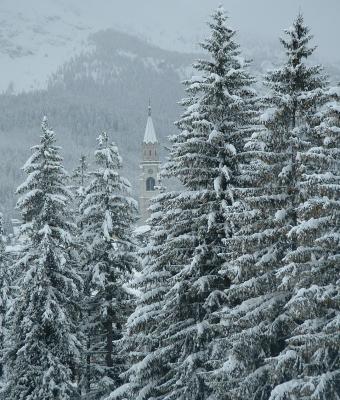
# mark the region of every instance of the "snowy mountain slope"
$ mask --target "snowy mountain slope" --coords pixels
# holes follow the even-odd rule
[[[92,1],[88,0],[1,0],[0,7],[0,62],[2,72],[0,76],[0,92],[8,90],[18,92],[46,87],[47,78],[61,65],[72,57],[79,54],[88,49],[87,37],[92,33],[108,28],[112,28],[137,35],[146,39],[155,38],[154,42],[166,48],[185,50],[189,48],[194,48],[193,41],[183,38],[181,32],[185,27],[177,25],[175,20],[171,27],[165,28],[156,16],[150,17],[149,12],[151,6],[150,1],[146,8],[141,2],[129,1],[122,3],[112,2],[105,0]]]
[[[2,0],[0,7],[0,62],[2,66],[2,73],[0,77],[0,90],[13,90],[20,91],[43,87],[49,75],[62,63],[71,57],[74,52],[82,49],[82,43],[89,33],[90,27],[77,18],[76,12],[62,12],[61,1],[35,1],[31,2]]]

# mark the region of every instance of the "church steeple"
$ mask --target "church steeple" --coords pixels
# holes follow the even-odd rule
[[[159,163],[159,153],[158,149],[159,145],[154,126],[152,118],[152,111],[149,99],[148,114],[147,121],[142,144],[142,160],[140,166],[142,173],[140,179],[140,197],[139,201],[140,207],[141,223],[145,223],[150,214],[148,210],[151,198],[158,194],[158,188],[157,190],[160,161]]]
[[[153,123],[152,116],[151,117],[152,112],[150,100],[149,101],[148,112],[148,116],[147,121],[146,128],[145,130],[143,143],[150,144],[148,143],[154,144],[158,142],[156,135],[156,134]]]

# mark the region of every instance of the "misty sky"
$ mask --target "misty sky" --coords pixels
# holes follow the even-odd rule
[[[43,87],[51,74],[61,65],[80,52],[87,49],[87,39],[90,34],[103,29],[112,28],[136,35],[166,49],[190,52],[199,50],[198,42],[204,38],[208,29],[206,23],[214,9],[221,3],[229,14],[231,26],[239,32],[238,40],[248,51],[247,55],[253,57],[251,50],[268,45],[267,58],[271,58],[273,50],[278,53],[282,51],[278,41],[283,29],[289,27],[300,10],[305,14],[305,19],[315,37],[313,44],[319,45],[315,54],[319,62],[340,64],[340,22],[340,0],[0,0],[0,63],[3,71],[0,77],[0,91],[5,90],[12,82],[17,90],[27,90]]]
[[[301,10],[305,16],[306,23],[310,26],[315,37],[315,43],[319,45],[319,55],[332,61],[340,59],[340,25],[339,21],[340,13],[340,0],[196,0],[113,0],[103,0],[94,2],[103,6],[107,5],[117,12],[111,18],[122,25],[130,26],[132,30],[145,32],[151,36],[162,30],[169,31],[173,25],[175,31],[186,39],[199,38],[204,31],[206,21],[214,8],[221,4],[229,12],[232,26],[239,31],[241,37],[245,39],[251,38],[256,39],[276,40],[284,28],[289,27],[296,14]],[[157,41],[157,37],[153,38]]]
[[[340,25],[339,21],[340,13],[340,0],[28,0],[0,0],[0,17],[2,7],[11,9],[13,21],[3,21],[12,24],[16,24],[15,14],[20,13],[25,18],[35,18],[37,23],[41,22],[40,16],[60,15],[66,24],[81,24],[85,28],[92,30],[111,27],[131,31],[131,33],[140,34],[164,46],[175,48],[179,46],[178,38],[182,37],[187,43],[186,49],[195,46],[195,41],[200,40],[205,30],[205,24],[213,10],[220,4],[229,12],[232,26],[239,31],[242,40],[252,39],[276,40],[284,28],[288,27],[300,9],[304,13],[306,21],[315,36],[315,43],[319,45],[320,54],[330,60],[340,60]]]

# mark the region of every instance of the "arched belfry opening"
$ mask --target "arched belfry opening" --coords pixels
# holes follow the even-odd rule
[[[146,191],[154,191],[155,189],[155,179],[152,177],[148,177],[146,180]]]
[[[140,223],[144,224],[150,215],[148,208],[150,204],[150,200],[157,195],[158,191],[157,186],[160,166],[159,155],[159,144],[153,122],[151,105],[149,100],[147,120],[142,145],[142,159],[140,165],[141,170],[140,183],[139,210],[140,208]]]

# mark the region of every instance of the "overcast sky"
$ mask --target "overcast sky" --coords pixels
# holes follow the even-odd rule
[[[282,51],[278,41],[283,29],[289,27],[300,9],[315,38],[313,43],[319,46],[315,54],[319,62],[340,64],[340,0],[0,0],[0,63],[2,70],[0,77],[0,91],[5,90],[12,81],[18,90],[42,87],[46,82],[49,75],[73,56],[86,48],[88,35],[101,29],[112,28],[124,31],[146,39],[163,48],[182,51],[199,51],[197,43],[205,37],[208,29],[206,23],[210,18],[211,13],[222,3],[229,15],[231,26],[238,31],[238,39],[249,57],[253,57],[252,50],[266,49],[267,58],[273,58],[273,51],[278,53]]]
[[[33,20],[39,23],[42,16],[60,15],[70,25],[73,17],[75,24],[82,24],[91,30],[110,27],[127,30],[136,33],[142,34],[152,40],[168,47],[176,47],[176,43],[181,36],[189,48],[195,45],[195,40],[200,39],[205,29],[205,23],[214,9],[221,3],[229,14],[232,26],[239,31],[241,38],[276,40],[284,28],[289,26],[296,15],[301,10],[315,37],[315,42],[320,45],[319,53],[331,60],[340,60],[340,0],[0,0],[0,22],[4,25],[14,25],[18,22],[15,17],[19,12],[21,17]],[[4,11],[10,10],[13,21]]]
[[[199,0],[117,0],[111,1],[107,0],[107,3],[116,4],[120,16],[119,20],[122,25],[124,20],[126,25],[130,24],[133,29],[140,29],[147,33],[147,27],[154,24],[158,29],[171,30],[172,24],[177,33],[188,39],[199,37],[205,28],[205,23],[214,8],[222,4],[230,16],[230,20],[233,27],[238,30],[242,39],[246,38],[276,40],[284,28],[289,27],[300,9],[303,13],[306,21],[315,37],[315,44],[319,45],[319,54],[330,60],[340,60],[340,0]],[[151,27],[149,35],[156,34]],[[153,38],[157,41],[157,37]]]

